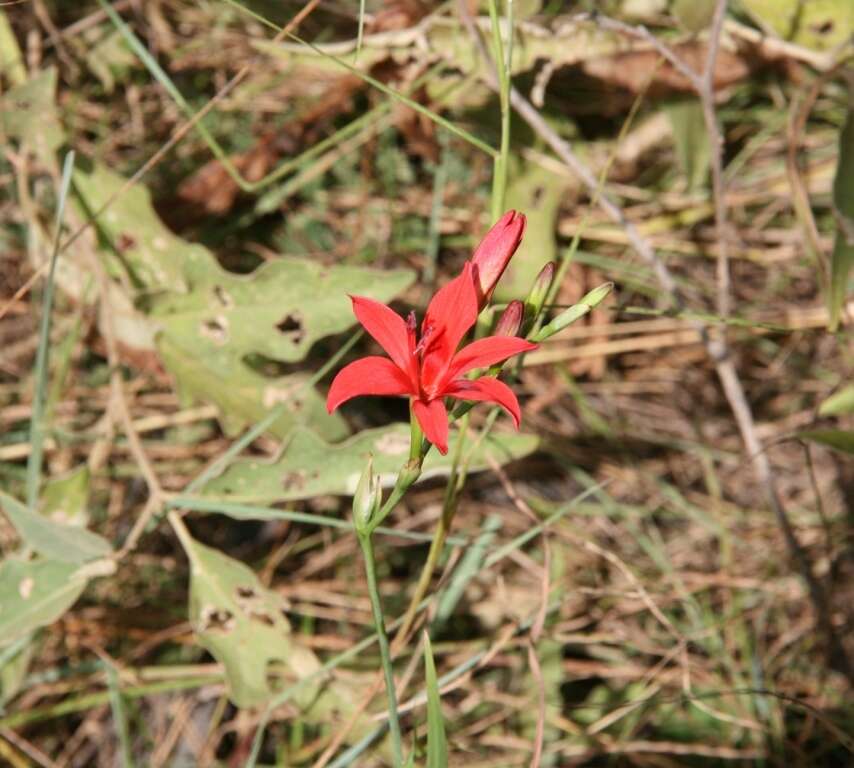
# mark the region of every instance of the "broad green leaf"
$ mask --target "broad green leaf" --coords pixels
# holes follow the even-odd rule
[[[79,564],[105,557],[113,551],[105,539],[83,528],[61,524],[39,514],[31,512],[26,506],[11,496],[0,491],[0,505],[25,544],[46,557],[65,563]]]
[[[276,593],[263,587],[255,575],[247,566],[197,542],[185,532],[179,536],[191,563],[190,620],[200,643],[224,666],[230,697],[236,705],[244,707],[257,706],[267,702],[280,688],[317,672],[322,667],[314,653],[294,639],[284,611],[284,603]],[[353,710],[353,701],[340,687],[331,684],[322,692],[323,678],[317,677],[300,688],[296,700],[307,717],[328,717],[332,709],[345,713]]]
[[[38,628],[52,623],[68,610],[78,598],[86,585],[87,579],[82,570],[72,563],[45,559],[26,561],[11,557],[0,563],[0,637],[5,642],[12,642]]]
[[[701,103],[696,99],[675,102],[666,106],[666,111],[672,127],[676,153],[680,168],[686,179],[690,190],[696,190],[704,185],[709,169],[710,148]]]
[[[844,44],[854,32],[854,4],[849,0],[739,0],[739,4],[749,13],[760,26],[775,33],[785,39],[815,50],[831,50]]]
[[[193,348],[186,348],[167,337],[159,337],[157,347],[165,364],[175,377],[177,390],[183,402],[205,401],[214,403],[220,410],[220,420],[226,434],[233,436],[245,427],[261,420],[270,409],[283,402],[287,404],[286,412],[271,426],[269,433],[284,438],[298,424],[310,425],[319,434],[331,441],[342,439],[350,433],[346,423],[338,413],[328,414],[322,397],[314,387],[306,385],[307,375],[299,374],[276,378],[268,378],[256,372],[242,361],[222,355],[195,356]]]
[[[796,437],[823,445],[842,452],[847,453],[854,454],[854,431],[841,430],[837,429],[818,429],[798,432]]]
[[[8,91],[0,97],[0,135],[12,138],[26,145],[40,158],[45,161],[52,159],[54,151],[64,142],[64,134],[56,112],[55,101],[57,78],[56,68],[48,67],[35,76]]]
[[[89,491],[90,473],[88,467],[84,464],[76,468],[63,476],[50,479],[46,482],[42,491],[42,498],[39,511],[45,516],[58,523],[81,527],[86,527],[88,520],[87,504]]]
[[[368,458],[373,456],[373,468],[385,486],[392,485],[399,470],[408,457],[410,434],[408,424],[395,424],[390,426],[364,431],[337,445],[330,445],[306,429],[296,431],[280,455],[271,462],[248,460],[236,462],[221,476],[205,485],[204,495],[245,503],[266,503],[304,499],[326,494],[353,495]],[[538,438],[532,435],[509,433],[491,433],[478,444],[473,438],[467,442],[466,451],[475,445],[469,468],[470,472],[487,469],[490,457],[501,465],[532,453],[538,447]],[[425,460],[422,478],[449,474],[458,434],[452,429],[447,456],[443,456],[436,451],[431,451]]]
[[[823,401],[820,406],[818,412],[820,416],[831,416],[849,414],[854,413],[854,384],[849,384]]]
[[[97,164],[89,171],[75,170],[73,181],[82,215],[88,218],[97,212],[110,200],[109,208],[97,218],[96,224],[100,237],[102,252],[109,255],[108,265],[113,274],[125,274],[132,285],[142,293],[169,291],[181,292],[187,290],[187,282],[184,275],[188,265],[213,266],[215,261],[211,253],[203,246],[190,243],[173,234],[162,222],[152,206],[150,193],[145,186],[138,184],[119,194],[127,180],[101,164]]]
[[[831,260],[830,311],[830,330],[836,330],[848,292],[849,275],[854,264],[854,106],[850,106],[846,121],[840,133],[839,146],[839,158],[833,188],[833,211],[837,229]]]
[[[496,288],[495,296],[497,301],[507,301],[524,298],[545,263],[557,260],[556,239],[556,226],[559,204],[571,182],[533,163],[521,163],[512,171],[508,184],[505,205],[506,209],[515,209],[524,212],[528,220],[523,240]]]
[[[424,659],[425,663],[425,678],[427,697],[427,768],[447,768],[448,762],[448,753],[446,737],[436,670],[429,636],[425,633]]]
[[[200,245],[191,244],[172,234],[155,213],[147,190],[139,184],[118,196],[126,179],[99,165],[89,173],[77,171],[74,182],[85,212],[90,215],[115,197],[107,210],[97,218],[104,251],[110,254],[113,271],[125,272],[126,280],[136,287],[150,312],[148,318],[157,331],[156,346],[185,400],[203,400],[218,405],[225,430],[231,434],[259,420],[277,403],[288,398],[293,407],[270,431],[282,437],[296,424],[310,424],[327,439],[337,440],[349,433],[341,416],[327,414],[320,396],[312,387],[290,397],[304,382],[303,376],[267,377],[248,365],[252,356],[288,363],[301,361],[319,338],[343,332],[356,323],[347,294],[356,293],[387,302],[413,282],[411,270],[386,271],[342,265],[325,265],[306,259],[285,257],[266,263],[250,275],[238,275],[222,269],[210,251]]]
[[[200,357],[237,358],[253,353],[284,362],[295,362],[303,359],[316,341],[323,337],[343,332],[356,323],[348,294],[363,295],[386,303],[412,283],[414,275],[410,270],[379,271],[374,269],[341,265],[327,266],[308,259],[284,257],[266,263],[248,276],[232,274],[205,259],[187,260],[184,273],[189,291],[185,294],[172,293],[155,299],[152,316],[161,324],[162,336]]]

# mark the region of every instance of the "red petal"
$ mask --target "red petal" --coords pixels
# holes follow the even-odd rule
[[[519,245],[523,236],[526,224],[526,217],[522,214],[512,210],[504,214],[501,218],[489,231],[478,246],[472,258],[472,262],[475,268],[475,281],[480,308],[484,306]]]
[[[389,359],[377,356],[371,356],[354,361],[341,369],[332,382],[327,399],[327,408],[330,413],[346,401],[356,396],[369,395],[404,395],[413,394],[409,377]]]
[[[455,379],[476,368],[487,367],[520,353],[536,349],[538,345],[516,337],[505,337],[493,336],[478,340],[466,346],[456,354],[452,361],[448,374],[450,379]]]
[[[365,329],[379,344],[402,370],[409,371],[412,357],[409,348],[409,340],[405,321],[389,307],[375,300],[359,296],[351,296],[354,314]]]
[[[444,455],[448,450],[448,417],[446,409],[441,399],[425,401],[416,398],[413,402],[413,411],[427,439]]]
[[[476,321],[478,312],[477,297],[473,280],[471,264],[467,262],[461,274],[447,284],[436,293],[429,304],[422,326],[422,338],[426,337],[426,348],[423,356],[422,369],[422,384],[427,388],[443,373],[463,337]]]
[[[482,377],[475,380],[458,380],[452,383],[442,394],[458,399],[465,400],[493,402],[504,408],[513,419],[517,430],[520,423],[521,415],[518,401],[512,390],[505,384],[497,379],[490,377]]]

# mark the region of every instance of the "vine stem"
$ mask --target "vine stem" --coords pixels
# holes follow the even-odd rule
[[[389,643],[386,631],[376,575],[375,559],[371,533],[358,533],[359,542],[362,550],[368,584],[368,588],[374,622],[377,634],[388,700],[389,727],[392,739],[392,747],[395,766],[401,766],[403,762],[402,741],[396,694]]]

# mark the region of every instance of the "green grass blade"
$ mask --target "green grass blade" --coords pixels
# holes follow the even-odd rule
[[[846,121],[840,132],[839,141],[839,160],[833,187],[833,209],[837,227],[834,249],[831,258],[831,271],[829,301],[830,321],[828,330],[835,331],[839,324],[848,292],[848,278],[854,264],[854,105],[848,111]]]
[[[425,643],[424,651],[425,669],[425,678],[427,697],[427,768],[447,768],[448,762],[448,750],[436,671],[429,635],[425,633],[424,637]]]
[[[111,664],[105,664],[110,704],[112,714],[118,738],[123,768],[134,768],[130,735],[125,704],[122,695],[118,674]]]
[[[65,157],[56,214],[54,241],[49,270],[44,291],[39,337],[34,373],[34,391],[30,431],[31,452],[28,460],[26,489],[27,493],[27,506],[32,510],[36,510],[43,459],[43,446],[45,435],[45,423],[44,414],[46,402],[50,322],[53,299],[56,263],[58,259],[62,224],[74,163],[74,152],[70,151]]]

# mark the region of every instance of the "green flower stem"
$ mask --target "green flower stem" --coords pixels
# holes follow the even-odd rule
[[[388,701],[389,727],[392,739],[392,747],[395,767],[402,766],[403,762],[402,740],[397,706],[397,702],[390,650],[385,627],[376,574],[374,551],[370,533],[357,534],[363,555],[374,622],[377,634],[386,686]]]
[[[462,417],[460,428],[460,437],[456,443],[451,472],[446,485],[442,513],[433,537],[426,561],[422,569],[412,598],[395,637],[394,645],[397,652],[404,645],[413,624],[420,605],[426,595],[435,570],[447,539],[457,507],[458,493],[465,475],[459,471],[464,441],[463,437],[467,432],[469,418],[467,414]]]

